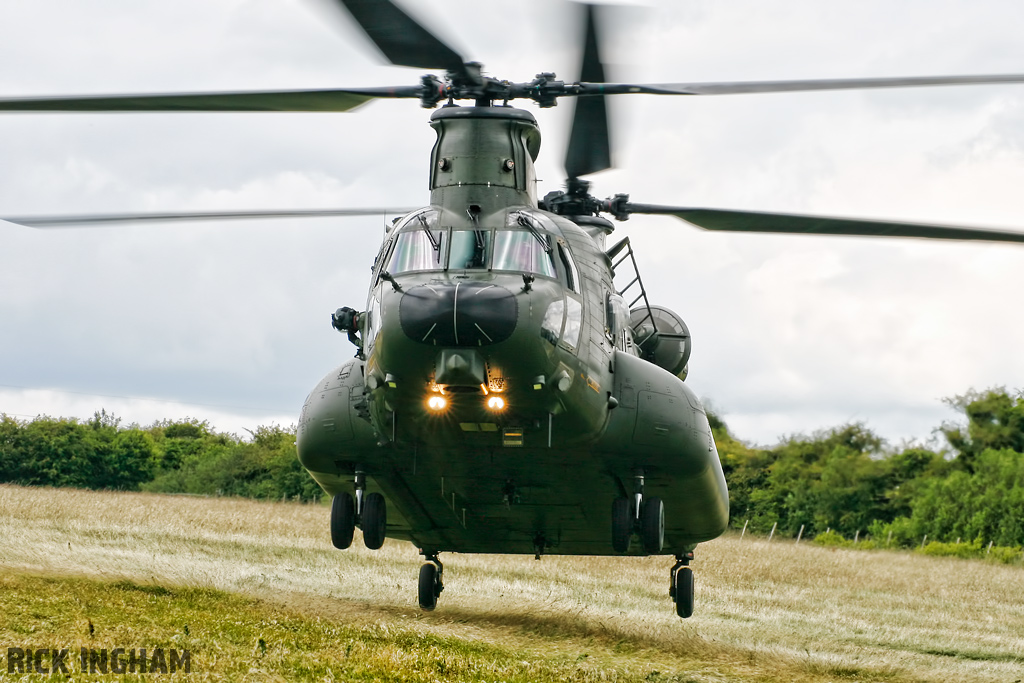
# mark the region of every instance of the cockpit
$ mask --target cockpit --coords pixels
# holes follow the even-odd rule
[[[554,252],[556,230],[544,216],[513,210],[506,215],[505,225],[499,229],[481,227],[472,229],[440,227],[436,209],[426,209],[407,216],[395,229],[394,245],[386,269],[391,275],[417,271],[473,270],[509,271],[555,278]]]

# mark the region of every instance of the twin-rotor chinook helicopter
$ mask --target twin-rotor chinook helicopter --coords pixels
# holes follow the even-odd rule
[[[348,548],[359,526],[366,547],[380,549],[386,537],[412,541],[427,560],[419,574],[418,604],[432,610],[443,588],[440,552],[674,556],[669,591],[682,618],[693,612],[693,549],[725,531],[729,510],[726,484],[704,408],[685,383],[691,346],[689,332],[679,315],[649,303],[627,238],[608,246],[614,225],[600,214],[624,221],[633,213],[670,214],[708,230],[907,237],[1024,242],[1021,233],[901,223],[636,204],[626,194],[598,201],[581,177],[611,167],[605,94],[693,95],[1024,82],[1024,75],[642,85],[605,82],[592,6],[587,6],[581,78],[569,84],[546,72],[522,84],[490,78],[388,0],[338,0],[393,65],[446,70],[445,79],[425,75],[418,85],[387,88],[0,99],[0,111],[347,111],[374,98],[411,98],[430,108],[437,139],[431,154],[430,205],[408,213],[392,225],[376,258],[365,307],[338,309],[332,323],[356,345],[357,356],[324,376],[307,398],[298,422],[299,461],[332,498],[331,533],[335,547]],[[533,115],[508,103],[523,98],[549,108],[561,97],[577,98],[566,160],[567,189],[536,197],[534,168],[541,137]],[[266,211],[26,217],[5,219],[35,227],[187,219],[367,215],[380,210],[345,209],[334,211]]]

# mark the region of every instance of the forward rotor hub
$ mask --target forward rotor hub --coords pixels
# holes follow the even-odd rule
[[[517,99],[531,99],[542,108],[556,107],[558,97],[586,94],[586,84],[565,82],[557,79],[556,73],[548,72],[540,73],[529,83],[516,83],[482,75],[482,64],[468,61],[460,71],[447,71],[445,82],[430,73],[421,78],[421,107],[434,109],[443,99],[451,103],[457,100],[475,100],[479,106],[498,101],[505,103]]]

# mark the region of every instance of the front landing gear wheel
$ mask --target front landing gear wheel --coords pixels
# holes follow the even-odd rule
[[[694,608],[694,578],[692,569],[688,567],[682,567],[675,573],[674,586],[676,610],[679,617],[686,618],[692,616]]]
[[[663,501],[657,497],[651,497],[644,500],[641,510],[641,536],[645,552],[649,554],[660,554],[664,545],[665,517]]]
[[[614,500],[612,510],[612,546],[614,551],[620,553],[628,552],[634,527],[633,503],[630,499],[622,497]]]
[[[438,597],[444,588],[442,579],[443,571],[443,566],[435,552],[423,552],[428,562],[421,566],[418,583],[418,600],[421,608],[426,611],[431,611],[435,609]]]
[[[385,539],[386,525],[386,502],[382,494],[375,492],[367,495],[364,501],[361,516],[361,526],[364,542],[367,548],[376,550],[382,546]]]
[[[355,524],[355,506],[351,495],[347,493],[341,493],[334,496],[332,502],[330,523],[332,543],[337,549],[347,549],[352,544]]]

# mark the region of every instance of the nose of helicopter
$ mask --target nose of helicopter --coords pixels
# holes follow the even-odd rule
[[[400,322],[404,334],[414,341],[429,345],[478,347],[498,343],[509,338],[517,326],[518,304],[514,295],[502,286],[484,282],[467,281],[451,283],[431,283],[410,288],[403,296],[400,305]]]

